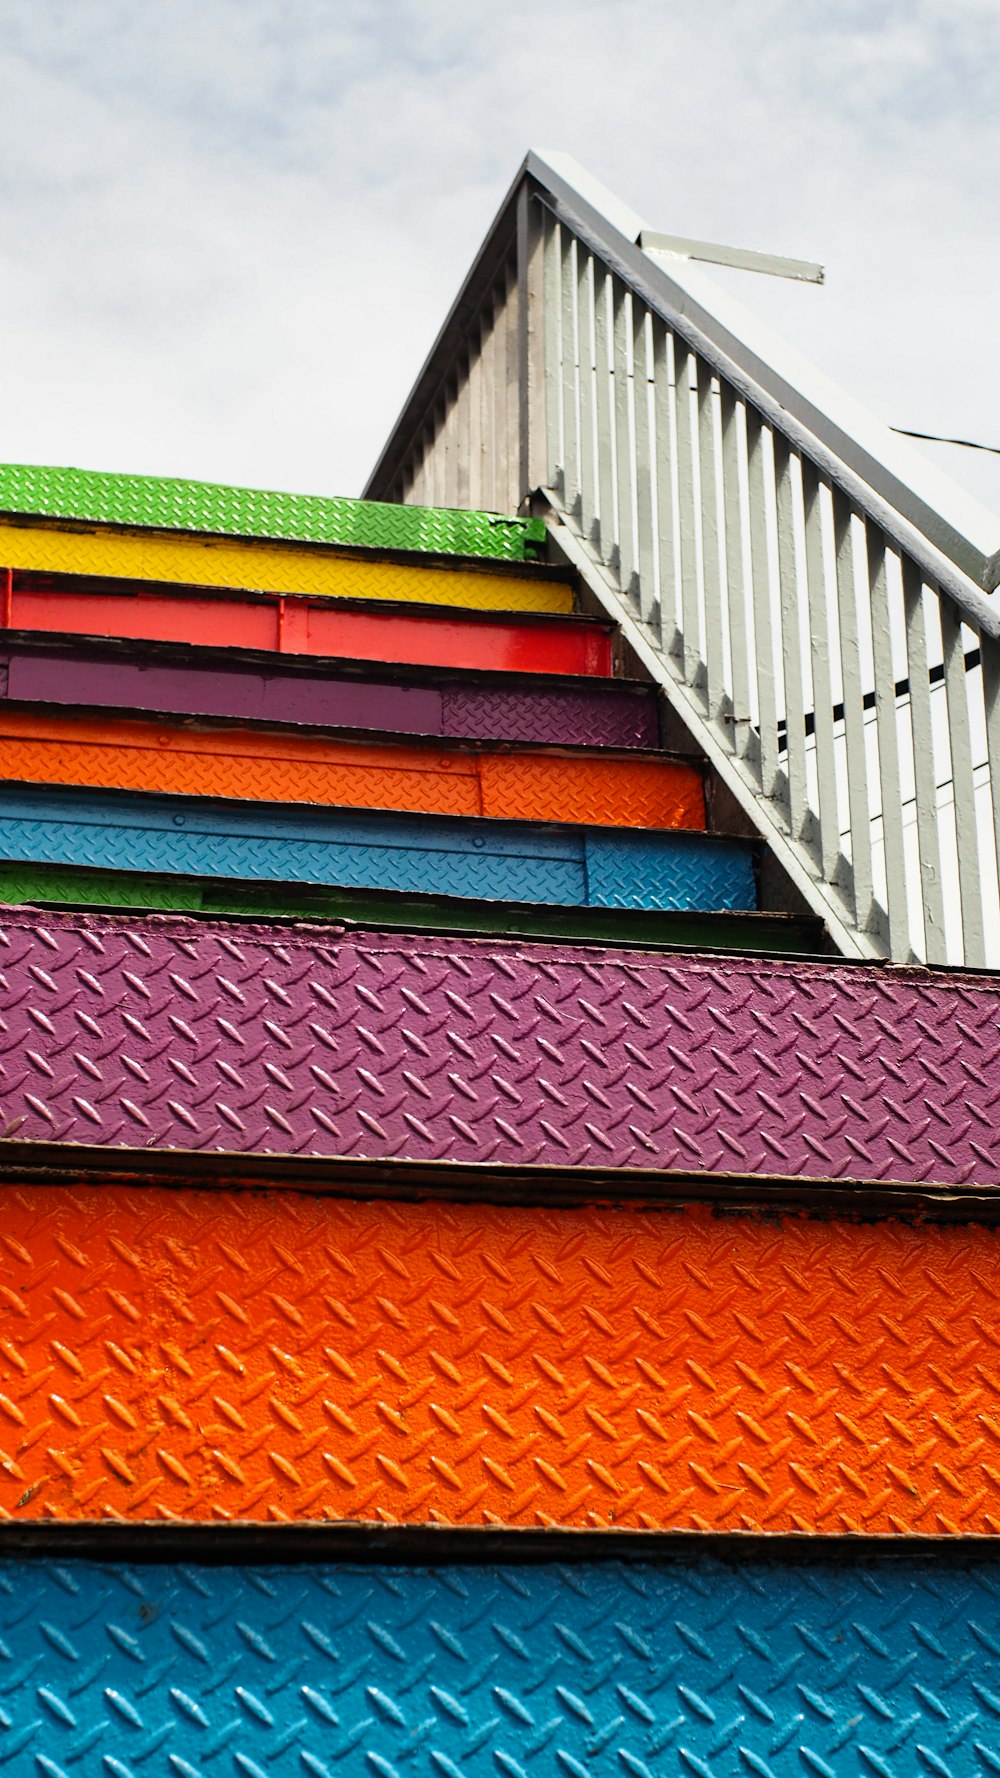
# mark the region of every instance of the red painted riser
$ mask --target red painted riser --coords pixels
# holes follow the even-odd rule
[[[15,629],[172,642],[441,667],[604,677],[612,672],[611,626],[587,619],[421,612],[399,605],[365,606],[358,601],[269,596],[213,596],[179,589],[146,591],[127,583],[115,592],[87,583],[80,588],[64,582],[50,589],[23,575],[15,575],[4,611],[8,626]]]

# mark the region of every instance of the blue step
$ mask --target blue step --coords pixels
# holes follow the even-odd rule
[[[140,793],[9,786],[0,789],[0,857],[6,860],[199,875],[218,878],[283,881],[571,906],[702,911],[748,911],[756,907],[752,846],[745,842],[677,831],[628,830],[261,804],[248,811],[245,803]]]
[[[844,1552],[795,1561],[683,1557],[669,1563],[404,1567],[337,1565],[304,1568],[0,1563],[0,1761],[11,1778],[65,1778],[94,1772],[118,1778],[348,1778],[667,1778],[974,1778],[1000,1770],[1000,1576],[996,1559],[902,1552],[880,1562]]]

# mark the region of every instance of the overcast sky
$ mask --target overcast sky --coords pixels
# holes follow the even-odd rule
[[[822,290],[740,274],[737,292],[888,423],[1000,443],[997,318],[1000,295],[1000,0],[510,0],[492,8],[465,0],[3,0],[0,4],[0,458],[155,472],[314,492],[358,493],[499,201],[528,146],[566,150],[639,211],[651,227],[825,261],[829,280]],[[936,449],[933,460],[1000,512],[1000,457]]]

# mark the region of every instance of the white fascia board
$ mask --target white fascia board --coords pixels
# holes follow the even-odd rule
[[[648,225],[642,217],[613,193],[571,156],[560,151],[532,150],[526,158],[525,169],[544,179],[544,171],[549,170],[555,173],[582,198],[596,212],[605,219],[630,242],[636,242],[643,228]]]

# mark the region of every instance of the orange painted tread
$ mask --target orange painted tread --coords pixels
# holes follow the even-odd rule
[[[16,1517],[363,1518],[402,1521],[916,1533],[1000,1532],[1000,1232],[984,1227],[721,1217],[708,1210],[563,1209],[357,1202],[302,1195],[107,1187],[4,1187],[0,1240],[0,1505]]]
[[[77,720],[43,712],[0,714],[0,774],[4,779],[284,802],[295,802],[624,827],[705,830],[703,779],[694,767],[674,760],[522,751],[478,753],[442,745],[374,744],[232,728],[202,728],[106,718]]]

